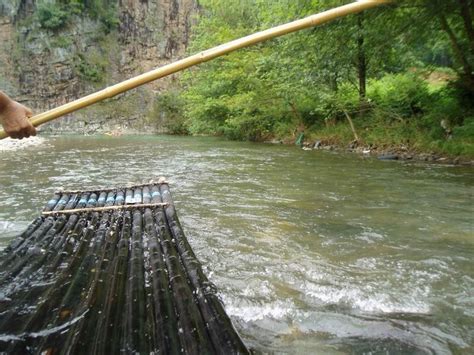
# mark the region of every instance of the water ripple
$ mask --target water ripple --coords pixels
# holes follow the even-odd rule
[[[72,136],[42,140],[6,149],[2,140],[0,167],[0,248],[26,227],[57,188],[82,189],[98,186],[117,186],[146,181],[161,176],[168,178],[185,232],[206,273],[218,287],[227,310],[247,343],[258,351],[286,353],[471,353],[474,341],[474,312],[472,259],[474,255],[473,224],[472,168],[435,166],[416,164],[388,164],[347,155],[321,152],[303,152],[293,147],[231,142],[210,138],[166,137],[81,138]]]

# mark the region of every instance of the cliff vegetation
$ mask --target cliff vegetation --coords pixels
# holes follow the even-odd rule
[[[17,100],[33,108],[35,112],[40,112],[65,103],[169,62],[183,55],[187,46],[191,23],[197,8],[196,0],[132,0],[128,1],[110,0],[0,0],[0,87]],[[155,98],[174,85],[176,78],[168,78],[73,114],[50,125],[51,129],[90,133],[115,129],[133,131],[155,131],[164,129],[159,123],[160,112],[155,112]]]

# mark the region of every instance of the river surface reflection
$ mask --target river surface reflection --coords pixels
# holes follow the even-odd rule
[[[345,154],[300,150],[294,147],[232,142],[211,138],[155,136],[136,136],[115,138],[66,136],[38,139],[26,146],[0,141],[0,249],[4,247],[37,216],[54,191],[62,187],[71,190],[102,186],[120,186],[165,176],[170,183],[179,216],[190,243],[209,277],[218,287],[226,309],[248,346],[262,352],[343,354],[348,353],[474,353],[474,301],[473,168],[381,161]]]

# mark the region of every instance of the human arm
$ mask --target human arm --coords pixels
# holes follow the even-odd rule
[[[0,91],[0,121],[6,133],[12,138],[16,138],[20,139],[36,135],[36,129],[27,118],[33,116],[30,109],[8,97],[4,92]]]

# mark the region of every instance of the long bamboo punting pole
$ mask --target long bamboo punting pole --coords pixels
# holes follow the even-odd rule
[[[241,38],[199,53],[140,75],[109,87],[97,92],[58,107],[40,114],[33,116],[30,120],[35,127],[75,111],[127,91],[150,82],[224,55],[239,49],[253,45],[281,36],[307,28],[317,26],[348,15],[353,14],[391,2],[390,0],[360,0],[349,4],[282,25]],[[5,132],[0,129],[0,140],[7,137]]]

